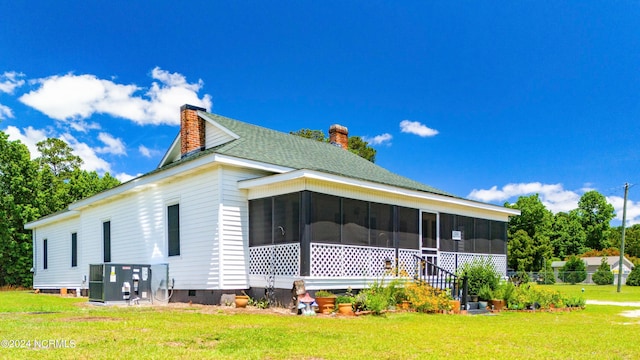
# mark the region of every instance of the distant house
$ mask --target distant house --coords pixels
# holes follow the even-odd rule
[[[345,150],[348,139],[347,128],[335,125],[330,128],[331,145],[208,113],[203,109],[185,104],[181,109],[181,129],[157,169],[117,187],[71,204],[66,210],[26,224],[33,232],[34,289],[87,288],[90,264],[168,264],[169,279],[175,288],[173,300],[217,303],[222,293],[247,290],[257,293],[267,287],[289,291],[294,280],[303,279],[308,290],[361,288],[384,274],[389,263],[413,275],[417,270],[416,259],[427,259],[453,272],[459,266],[477,257],[489,257],[501,272],[506,273],[507,218],[519,214],[518,210],[467,200],[390,172]]]
[[[601,264],[603,257],[585,257],[581,258],[585,263],[588,276],[585,282],[590,284],[591,280],[591,275],[597,271]],[[606,256],[605,258],[610,269],[614,274],[618,274],[619,270],[620,256]],[[624,280],[634,267],[633,263],[625,257],[623,259],[623,278]],[[554,261],[551,265],[557,277],[561,268],[566,264],[566,261]],[[617,283],[617,277],[614,278],[615,282]]]

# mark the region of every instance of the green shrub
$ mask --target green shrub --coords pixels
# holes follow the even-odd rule
[[[576,256],[571,256],[566,263],[561,269],[559,276],[564,282],[568,282],[572,284],[576,284],[585,280],[587,276],[586,267],[584,261],[580,258]]]
[[[489,258],[481,257],[463,265],[458,269],[457,274],[460,279],[467,278],[468,284],[468,293],[472,295],[478,295],[483,285],[488,285],[491,290],[493,290],[498,286],[501,276]]]
[[[483,284],[478,293],[478,296],[480,300],[487,301],[492,299],[493,297],[493,292],[489,285],[487,284]],[[497,285],[496,288],[498,287]]]
[[[336,297],[336,295],[329,291],[325,290],[320,290],[315,292],[315,297]]]
[[[640,266],[637,266],[633,268],[626,281],[626,285],[631,286],[640,286]]]
[[[555,277],[554,272],[551,266],[552,261],[547,261],[544,269],[540,272],[539,273],[539,277],[537,281],[538,284],[550,285],[555,284],[556,280]]]
[[[599,267],[592,277],[593,282],[599,285],[609,285],[613,284],[614,280],[614,274],[610,271],[610,267],[607,262],[603,256],[601,263]]]

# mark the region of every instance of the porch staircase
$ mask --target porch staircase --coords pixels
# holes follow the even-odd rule
[[[460,300],[461,309],[467,309],[467,278],[462,278],[461,285],[459,281],[458,276],[428,260],[424,257],[414,255],[416,273],[414,275],[414,280],[423,281],[429,284],[433,287],[442,290],[449,290],[452,297],[457,300]]]

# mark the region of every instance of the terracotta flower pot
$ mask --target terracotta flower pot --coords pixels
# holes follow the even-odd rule
[[[235,298],[235,304],[236,308],[245,308],[247,305],[249,300],[249,296],[241,295],[236,295]]]
[[[324,313],[330,313],[335,309],[335,305],[336,297],[316,297],[316,302],[318,305],[318,311]]]
[[[342,303],[340,304],[338,304],[338,312],[343,315],[353,315],[352,303]]]
[[[491,305],[493,306],[493,310],[500,311],[505,307],[505,302],[504,300],[494,299],[492,300],[491,301]]]

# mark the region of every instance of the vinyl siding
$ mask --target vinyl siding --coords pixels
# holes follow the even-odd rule
[[[81,286],[82,282],[82,276],[85,274],[79,266],[75,267],[71,267],[71,234],[77,231],[79,240],[82,236],[78,230],[80,222],[80,217],[66,220],[64,227],[57,224],[42,227],[36,231],[34,237],[35,241],[34,256],[36,261],[34,267],[34,287],[53,288],[75,288]],[[47,269],[43,269],[43,241],[47,239],[47,259],[48,264]],[[80,257],[83,249],[78,242],[78,257]]]

